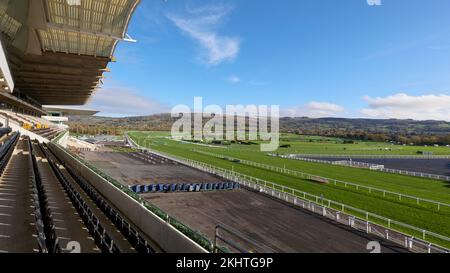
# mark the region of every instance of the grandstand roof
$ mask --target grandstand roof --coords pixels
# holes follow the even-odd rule
[[[132,41],[126,33],[132,14],[141,0],[44,0],[40,1],[32,0],[2,0],[0,4],[0,31],[8,42],[7,51],[7,57],[13,77],[16,91],[27,95],[41,104],[54,105],[80,105],[85,104],[96,88],[102,83],[103,73],[108,71],[107,65],[113,58],[113,53],[118,41]]]

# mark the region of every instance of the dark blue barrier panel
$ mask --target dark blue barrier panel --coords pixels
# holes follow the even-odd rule
[[[219,190],[223,189],[223,184],[224,183],[220,182],[217,184],[217,188],[215,189]]]
[[[200,184],[196,184],[195,187],[195,191],[198,191],[196,192],[200,191],[200,186],[201,188]]]
[[[206,188],[206,183],[201,183],[200,186],[200,190],[205,190]]]
[[[211,184],[209,183],[205,183],[205,190],[211,190]]]
[[[143,185],[137,185],[136,189],[137,191],[137,193],[142,193],[143,191]]]
[[[174,192],[178,190],[177,189],[178,185],[176,184],[172,184],[170,187],[170,191]]]
[[[149,190],[148,185],[144,185],[143,188],[143,193],[148,193],[149,192],[148,188]]]
[[[183,185],[181,182],[179,185],[178,183],[177,191],[182,191],[183,187]]]
[[[189,184],[189,191],[192,192],[195,190],[195,185],[191,184],[193,185]]]
[[[157,190],[158,192],[162,192],[163,190],[163,184],[157,184]]]
[[[137,193],[137,186],[139,185],[132,185],[131,188],[132,191],[136,193]]]
[[[187,191],[188,186],[186,186],[188,185],[183,183],[182,186],[181,191]]]
[[[170,184],[167,184],[163,185],[163,192],[168,192],[170,189]]]

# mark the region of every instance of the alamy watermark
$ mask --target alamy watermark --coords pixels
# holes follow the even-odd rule
[[[210,105],[203,107],[203,101],[202,97],[195,97],[193,112],[188,105],[178,105],[172,108],[171,114],[172,118],[179,118],[174,123],[171,130],[172,139],[204,142],[221,141],[225,140],[230,141],[262,141],[260,148],[261,151],[269,152],[277,150],[279,146],[279,105],[226,105],[225,110],[219,105]],[[205,118],[208,121],[204,122]]]

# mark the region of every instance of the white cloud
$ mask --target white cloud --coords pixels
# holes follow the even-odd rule
[[[240,48],[240,39],[235,37],[222,36],[218,34],[216,30],[218,26],[229,12],[232,8],[221,6],[204,6],[206,7],[194,8],[187,8],[187,16],[182,16],[168,15],[167,17],[181,30],[187,35],[196,41],[205,51],[201,56],[202,60],[207,64],[213,66],[217,65],[225,61],[230,61],[235,59],[239,52]]]
[[[138,94],[134,91],[130,89],[119,87],[105,87],[96,91],[91,99],[85,107],[100,111],[99,115],[104,116],[120,117],[127,116],[136,116],[170,112],[170,108],[167,106],[159,102]]]
[[[368,108],[362,109],[361,113],[367,117],[380,118],[414,119],[417,120],[443,120],[450,121],[450,95],[431,95],[413,96],[403,93],[399,93],[391,96],[374,98],[367,96],[363,98],[368,102]]]
[[[230,82],[236,84],[241,82],[241,80],[238,76],[234,75],[233,75],[229,77],[228,80]]]
[[[335,117],[345,112],[345,109],[339,105],[326,102],[317,102],[313,101],[305,105],[301,105],[285,109],[282,109],[281,114],[282,116],[297,117],[302,117],[304,116],[313,118],[328,117]]]

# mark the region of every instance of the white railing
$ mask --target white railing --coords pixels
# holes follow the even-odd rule
[[[412,176],[430,179],[441,180],[446,181],[450,181],[450,176],[448,176],[418,172],[402,170],[386,168],[382,168],[384,169],[373,169],[371,170],[390,173],[404,175]],[[319,159],[304,157],[303,157],[299,155],[285,155],[269,154],[267,155],[274,156],[289,159],[299,160],[304,161],[316,163],[330,164],[335,165],[340,165],[337,163],[335,163],[335,161]],[[346,165],[349,167],[361,168],[363,166],[353,165]]]
[[[396,198],[400,201],[404,201],[408,200],[412,201],[418,205],[423,204],[430,204],[434,206],[439,210],[443,207],[450,208],[450,204],[433,200],[405,194],[378,188],[340,180],[315,175],[297,171],[275,166],[260,163],[241,159],[237,158],[229,157],[225,155],[216,154],[208,152],[196,150],[192,150],[192,151],[214,157],[219,158],[233,160],[237,160],[241,163],[247,165],[272,171],[280,173],[298,177],[302,179],[311,180],[315,180],[326,181],[328,184],[338,186],[340,185],[347,189],[350,185],[354,189],[358,191],[365,190],[372,194],[378,193],[384,197],[392,196]]]
[[[310,158],[310,157],[323,158],[351,158],[382,159],[386,158],[395,159],[450,159],[450,155],[398,155],[376,154],[372,155],[368,154],[295,154],[301,157],[305,157]],[[449,149],[449,154],[450,152],[450,147]]]
[[[346,224],[355,229],[362,230],[402,245],[411,250],[421,252],[433,252],[450,253],[450,250],[439,245],[436,241],[444,242],[446,245],[450,245],[450,238],[445,236],[394,220],[338,202],[305,192],[271,182],[205,163],[149,149],[136,144],[133,139],[127,137],[132,145],[141,150],[153,153],[179,163],[185,165],[222,177],[231,181],[237,182],[244,186],[272,196],[284,201],[306,209],[341,223]],[[420,239],[414,237],[420,235]]]

